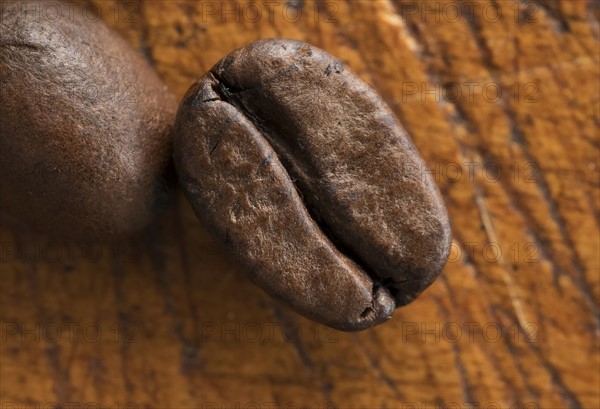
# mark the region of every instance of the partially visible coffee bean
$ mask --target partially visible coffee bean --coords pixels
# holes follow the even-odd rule
[[[174,98],[146,62],[119,37],[100,21],[91,19],[84,11],[68,3],[53,2],[48,15],[48,1],[3,1],[0,22],[0,204],[2,210],[33,228],[61,238],[78,239],[109,239],[131,232],[147,224],[166,203],[169,187],[176,181],[172,164],[172,130],[177,106]]]
[[[417,152],[392,113],[379,96],[338,60],[325,52],[302,42],[287,40],[265,40],[237,50],[218,63],[211,71],[192,86],[179,107],[174,148],[175,162],[181,184],[197,215],[220,241],[233,248],[255,282],[268,292],[310,318],[341,330],[360,330],[387,320],[395,307],[409,303],[432,283],[444,265],[450,249],[451,235],[447,213],[439,193]]]

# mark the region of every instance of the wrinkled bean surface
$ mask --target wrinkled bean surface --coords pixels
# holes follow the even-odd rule
[[[181,183],[198,216],[219,240],[232,248],[255,282],[268,292],[310,318],[339,329],[352,330],[363,329],[389,319],[395,307],[409,303],[437,278],[448,255],[451,237],[447,214],[439,193],[417,152],[393,114],[378,95],[341,62],[325,52],[302,42],[287,40],[265,40],[232,52],[190,88],[180,106],[176,123],[175,162]]]

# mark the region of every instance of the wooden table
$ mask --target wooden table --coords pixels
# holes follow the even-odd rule
[[[264,37],[284,37],[305,40],[341,58],[384,97],[406,127],[436,178],[449,209],[454,233],[453,252],[441,278],[414,303],[402,309],[387,324],[359,333],[340,333],[301,318],[251,284],[229,255],[218,247],[197,220],[180,192],[164,215],[143,234],[112,246],[53,243],[5,224],[1,230],[0,316],[2,323],[0,397],[1,409],[66,407],[91,408],[413,408],[600,408],[599,126],[599,2],[574,0],[537,1],[318,1],[119,1],[81,1],[91,18],[100,15],[148,59],[179,98],[191,83],[231,50]]]

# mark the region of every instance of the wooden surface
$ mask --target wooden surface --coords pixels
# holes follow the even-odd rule
[[[178,97],[213,64],[233,49],[265,37],[286,37],[304,40],[335,54],[383,95],[405,126],[436,177],[451,215],[454,237],[453,252],[441,278],[413,304],[398,311],[390,322],[362,333],[341,333],[313,324],[273,301],[248,281],[232,259],[216,245],[196,219],[181,193],[163,216],[143,234],[112,247],[48,242],[4,223],[1,233],[0,317],[2,321],[0,397],[2,408],[86,407],[91,408],[437,408],[600,408],[599,281],[599,16],[598,2],[571,0],[445,2],[359,1],[219,2],[215,1],[82,1],[92,18],[97,11],[149,60]]]

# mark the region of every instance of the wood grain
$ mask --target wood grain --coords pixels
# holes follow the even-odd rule
[[[80,1],[91,16],[100,15],[144,55],[179,98],[196,79],[227,53],[254,40],[275,36],[305,40],[339,57],[384,97],[408,130],[439,184],[450,212],[454,234],[453,251],[442,277],[413,304],[397,311],[391,322],[361,333],[342,333],[311,323],[271,299],[249,282],[233,259],[204,231],[180,192],[162,218],[138,236],[112,246],[47,242],[4,220],[0,235],[0,317],[2,324],[0,351],[0,401],[3,408],[65,407],[194,408],[587,408],[600,408],[599,111],[599,2],[574,0],[498,1],[307,1],[122,1]]]

